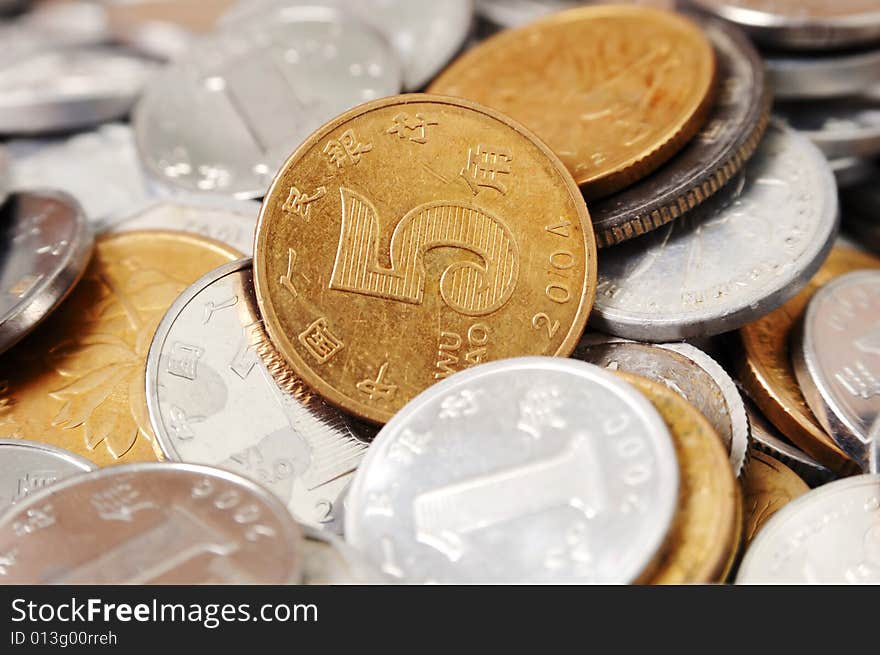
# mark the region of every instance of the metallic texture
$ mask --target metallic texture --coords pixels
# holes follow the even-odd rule
[[[46,488],[67,477],[94,470],[95,466],[90,462],[70,452],[43,443],[21,439],[0,439],[0,514],[25,498]]]
[[[807,54],[787,53],[764,53],[764,60],[767,76],[776,98],[780,100],[812,100],[857,95],[869,88],[880,84],[880,49],[874,50],[838,53]]]
[[[863,96],[826,100],[803,102],[777,103],[773,111],[794,128],[809,138],[830,159],[848,157],[872,157],[880,154],[880,93]]]
[[[742,479],[745,512],[744,543],[746,548],[767,521],[790,502],[810,491],[809,486],[790,469],[764,452],[752,451]]]

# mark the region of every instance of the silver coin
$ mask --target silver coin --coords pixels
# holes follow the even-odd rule
[[[464,583],[624,583],[635,581],[656,556],[676,511],[678,487],[678,466],[669,431],[652,405],[630,385],[599,367],[564,358],[520,358],[499,361],[467,369],[429,388],[400,410],[379,433],[354,478],[345,515],[345,538],[385,574],[409,582]]]
[[[259,0],[243,0],[227,14],[223,22],[230,25],[273,7],[303,5],[332,7],[361,19],[383,34],[396,51],[403,69],[403,88],[409,92],[423,88],[453,57],[462,47],[470,31],[474,13],[474,0],[447,0],[429,3],[404,0]]]
[[[106,222],[98,228],[99,232],[106,231],[114,233],[138,230],[176,230],[194,233],[220,241],[234,248],[248,257],[253,253],[254,233],[260,206],[257,202],[211,199],[174,197],[164,200],[156,201],[126,217]]]
[[[748,445],[749,425],[742,399],[732,379],[709,355],[688,344],[653,345],[626,341],[616,341],[612,338],[592,338],[581,341],[572,356],[610,370],[622,370],[657,381],[682,396],[703,414],[718,434],[729,454],[734,474],[738,476],[742,470]]]
[[[880,94],[873,96],[866,96],[807,102],[777,103],[773,111],[791,126],[809,138],[828,158],[853,157],[870,157],[880,154]]]
[[[862,184],[878,174],[878,169],[876,164],[872,160],[860,157],[843,157],[829,160],[829,164],[837,182],[838,189],[845,190]]]
[[[771,455],[789,467],[811,486],[815,487],[827,483],[835,477],[833,472],[785,440],[776,429],[763,415],[751,400],[746,399],[745,406],[750,425],[751,447]]]
[[[880,84],[880,49],[865,52],[849,53],[831,53],[798,55],[789,53],[782,55],[771,53],[764,56],[767,74],[776,98],[780,100],[803,99],[820,99],[843,96],[856,95],[873,86]]]
[[[576,6],[581,3],[577,0],[476,0],[476,10],[480,16],[499,27],[512,28],[523,25],[547,14]]]
[[[331,533],[314,529],[308,526],[303,526],[304,539],[302,547],[303,557],[303,570],[302,583],[308,585],[352,585],[375,584],[386,581],[381,574],[366,563],[361,556],[339,537]]]
[[[53,43],[54,47],[77,45],[95,45],[108,42],[111,36],[107,8],[99,3],[81,0],[65,0],[61,2],[41,2],[17,21],[23,29],[34,29]]]
[[[833,482],[812,491],[787,504],[764,525],[747,550],[736,579],[736,584],[880,584],[880,475],[860,475]]]
[[[173,463],[117,465],[65,480],[20,502],[0,518],[0,581],[6,584],[289,584],[301,580],[301,532],[282,504],[255,483],[231,473],[206,467]]]
[[[117,119],[127,114],[144,85],[154,72],[157,65],[144,59],[120,51],[97,47],[91,48],[69,48],[36,53],[0,68],[0,133],[10,134],[54,132],[82,128]]]
[[[0,353],[6,351],[31,331],[56,308],[72,289],[85,271],[92,251],[93,238],[81,209],[76,201],[65,193],[53,191],[33,191],[13,193],[0,210],[0,249],[2,253],[0,272]]]
[[[837,230],[838,204],[834,178],[823,155],[808,140],[776,122],[771,124],[758,150],[739,177],[706,203],[653,233],[608,249],[599,260],[597,296],[589,324],[603,332],[643,341],[671,341],[732,331],[775,309],[800,290],[825,259]]]
[[[818,421],[839,446],[867,471],[878,472],[876,465],[880,463],[879,444],[873,444],[871,434],[880,423],[880,271],[857,271],[839,277],[822,287],[810,300],[793,351],[795,373],[806,400]]]
[[[94,470],[96,465],[70,452],[47,444],[17,439],[0,439],[0,513],[29,496],[73,475]]]
[[[688,0],[689,4],[713,13],[742,27],[756,40],[766,45],[787,49],[828,49],[854,47],[865,44],[880,41],[880,8],[875,0]]]
[[[261,321],[254,292],[250,259],[219,267],[193,284],[178,297],[158,327],[147,357],[146,382],[148,414],[162,452],[168,460],[217,466],[254,479],[277,495],[299,521],[317,526],[332,523],[339,494],[347,484],[364,455],[376,430],[362,426],[310,393],[290,374],[288,384],[279,387],[264,362],[286,369],[280,357],[272,351]]]
[[[139,152],[148,170],[164,183],[191,191],[215,193],[240,198],[261,198],[283,161],[312,131],[337,114],[367,100],[399,92],[402,76],[397,58],[383,37],[365,24],[330,8],[293,6],[266,13],[204,39],[155,79],[138,105],[134,119]]]
[[[134,144],[133,132],[129,126],[120,124],[107,124],[94,131],[77,134],[68,138],[56,139],[21,139],[9,141],[6,145],[10,161],[10,186],[18,189],[41,188],[48,180],[58,188],[69,193],[78,200],[90,221],[99,223],[115,217],[125,216],[157,197],[156,190],[151,186],[140,164]]]

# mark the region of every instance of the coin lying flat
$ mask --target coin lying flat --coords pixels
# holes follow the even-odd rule
[[[147,358],[146,379],[147,404],[152,427],[167,460],[218,466],[255,480],[279,497],[298,520],[318,527],[334,522],[340,491],[347,485],[376,430],[358,424],[310,393],[295,376],[290,375],[282,359],[274,351],[262,326],[254,294],[250,259],[221,266],[204,276],[178,296],[157,329]],[[277,383],[267,366],[282,370]]]
[[[742,527],[742,505],[737,483],[729,465],[719,436],[700,412],[674,390],[641,376],[619,372],[620,377],[644,394],[655,407],[669,428],[681,469],[679,509],[656,569],[647,580],[652,584],[691,584],[721,582],[726,578],[738,549]]]
[[[794,369],[805,398],[819,422],[840,447],[859,463],[864,471],[877,472],[877,463],[871,432],[880,431],[880,270],[854,272],[836,278],[818,290],[809,302],[793,350]]]
[[[813,487],[819,486],[835,478],[834,473],[785,439],[778,431],[763,415],[751,399],[746,399],[745,405],[749,421],[752,453],[759,451],[769,455],[774,459],[789,468],[806,483]]]
[[[158,323],[179,293],[200,276],[224,263],[238,259],[243,255],[220,243],[191,234],[154,231],[100,236],[96,241],[93,257],[82,279],[67,299],[30,337],[0,358],[4,384],[0,390],[0,438],[38,438],[48,443],[71,451],[101,465],[156,459],[147,412],[144,388],[144,369],[149,345]]]
[[[853,47],[863,44],[880,41],[880,10],[874,0],[687,0],[691,4],[712,12],[746,29],[753,38],[767,45],[791,49],[828,49]]]
[[[838,227],[838,206],[836,185],[824,157],[810,142],[790,129],[774,122],[738,180],[707,202],[663,228],[630,243],[625,243],[608,250],[601,259],[596,302],[590,321],[595,329],[628,338],[646,341],[666,341],[717,334],[735,329],[770,312],[798,292],[824,261]]]
[[[114,123],[105,125],[93,131],[79,133],[69,137],[45,139],[15,139],[5,144],[10,159],[10,184],[17,189],[42,188],[48,180],[60,190],[68,192],[79,202],[90,221],[100,222],[125,215],[157,197],[140,164],[135,147],[133,133],[130,126]]]
[[[318,126],[337,114],[364,101],[399,92],[401,75],[396,57],[382,36],[367,26],[328,7],[293,7],[274,10],[202,39],[154,79],[138,105],[134,119],[138,149],[147,169],[164,183],[190,191],[202,191],[240,198],[262,198],[278,166]]]
[[[753,541],[739,569],[736,584],[880,584],[880,475],[860,475],[834,482],[801,496],[784,507],[767,523]]]
[[[788,124],[802,133],[818,146],[828,158],[852,157],[869,157],[880,154],[880,93],[876,96],[865,96],[806,102],[777,103],[773,111],[783,118]]]
[[[618,370],[641,376],[660,383],[678,393],[703,414],[722,441],[735,475],[739,475],[743,465],[749,437],[749,426],[742,400],[733,382],[721,366],[705,353],[687,344],[668,344],[664,346],[601,339],[583,339],[572,356],[611,370]]]
[[[790,502],[810,491],[806,483],[790,469],[764,452],[752,450],[742,479],[745,511],[744,545],[748,545],[767,521]]]
[[[259,486],[239,476],[212,468],[175,464],[135,464],[113,467],[84,476],[67,479],[19,503],[0,519],[0,551],[5,559],[0,578],[5,584],[286,584],[300,581],[302,567],[301,532],[282,504]]]
[[[336,406],[375,422],[384,422],[421,390],[463,368],[490,360],[520,355],[566,355],[574,350],[594,296],[595,242],[582,196],[559,160],[524,128],[492,110],[455,98],[412,95],[374,101],[344,114],[314,133],[288,160],[263,203],[255,245],[254,274],[258,301],[272,342],[306,384]]]
[[[774,53],[765,54],[764,58],[768,78],[773,89],[775,97],[780,100],[817,99],[857,95],[869,88],[880,84],[880,49],[864,51],[837,53],[822,53],[821,57],[813,53],[802,54],[788,53],[783,55]]]
[[[599,246],[606,247],[653,230],[675,219],[713,195],[739,172],[754,152],[766,128],[770,110],[771,94],[765,82],[761,58],[742,33],[716,20],[701,20],[700,24],[714,46],[717,58],[720,93],[702,130],[675,156],[653,173],[622,191],[590,204],[590,211]]]
[[[0,513],[34,493],[46,488],[65,478],[81,473],[94,470],[94,464],[70,452],[42,443],[32,441],[0,439]]]
[[[821,427],[807,405],[797,381],[790,357],[790,336],[805,310],[810,299],[820,287],[842,274],[855,270],[880,268],[880,259],[853,249],[837,246],[830,253],[825,263],[802,291],[780,308],[743,327],[739,332],[744,355],[737,359],[738,365],[737,375],[751,397],[770,421],[789,439],[807,453],[836,472],[851,473],[857,470],[852,461]]]
[[[0,68],[0,134],[11,134],[53,132],[82,128],[117,119],[127,114],[147,80],[154,73],[155,65],[144,59],[119,51],[103,48],[67,48],[36,53]]]
[[[699,131],[707,117],[714,96],[715,58],[712,46],[699,27],[681,15],[645,7],[599,6],[574,9],[535,21],[522,28],[505,31],[476,46],[452,63],[428,88],[433,93],[465,97],[497,109],[528,126],[558,154],[589,199],[607,195],[639,180],[672,156]]]
[[[157,201],[132,214],[103,224],[100,229],[114,233],[142,230],[177,230],[201,235],[224,243],[246,255],[252,255],[254,234],[260,204],[252,201],[239,201],[209,198],[187,198],[176,196],[165,200]]]
[[[669,432],[655,409],[634,388],[599,367],[559,358],[518,358],[490,363],[459,373],[425,391],[403,409],[379,433],[354,477],[345,512],[345,539],[387,575],[409,582],[466,583],[625,583],[635,581],[650,568],[672,522],[678,498],[678,465]]]
[[[0,353],[6,351],[29,333],[53,311],[71,291],[86,270],[92,251],[93,239],[81,209],[75,200],[66,194],[53,191],[14,192],[0,208],[0,250],[3,264],[0,268]]]

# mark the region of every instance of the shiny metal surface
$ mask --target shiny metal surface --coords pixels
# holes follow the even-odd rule
[[[872,95],[809,102],[777,103],[773,111],[789,124],[809,138],[828,158],[853,157],[872,157],[880,153],[880,92]]]
[[[160,181],[172,187],[245,199],[262,197],[281,164],[312,131],[337,114],[365,101],[398,92],[401,84],[400,64],[383,37],[366,25],[329,8],[293,6],[259,14],[235,26],[206,37],[156,77],[137,106],[134,121],[139,153],[147,169]]]
[[[0,439],[0,513],[29,496],[61,480],[74,475],[94,470],[95,466],[90,462],[68,451],[39,442],[16,439]]]
[[[0,353],[4,352],[28,334],[60,304],[84,273],[92,251],[93,237],[81,209],[75,200],[65,193],[53,191],[14,192],[0,209]]]
[[[739,475],[742,469],[749,438],[749,425],[742,399],[733,381],[720,365],[704,352],[686,343],[657,345],[616,340],[612,338],[592,337],[581,342],[573,354],[574,358],[583,360],[610,370],[620,370],[642,376],[660,383],[682,396],[701,412],[721,438],[729,456],[734,475]]]
[[[117,50],[94,47],[81,47],[36,52],[0,67],[0,134],[33,134],[83,128],[119,118],[127,114],[145,84],[155,71],[155,63]]]
[[[226,243],[245,255],[250,256],[253,250],[254,234],[259,207],[258,203],[251,201],[239,201],[223,199],[190,197],[186,198],[174,197],[155,202],[144,208],[128,216],[102,224],[98,231],[121,232],[140,230],[177,230],[199,234]]]
[[[764,53],[764,59],[767,76],[776,98],[780,100],[803,99],[822,99],[834,97],[854,95],[864,92],[866,88],[880,84],[880,49],[856,52],[811,54],[784,53],[786,54]]]
[[[550,13],[570,8],[580,4],[577,0],[476,0],[476,10],[482,17],[498,27],[511,28],[523,25],[535,19]]]
[[[880,475],[860,475],[836,481],[814,490],[788,504],[767,522],[752,543],[743,560],[736,579],[736,584],[880,584]]]
[[[149,351],[146,370],[147,405],[151,423],[164,456],[169,460],[218,466],[250,478],[274,492],[298,520],[318,527],[333,523],[340,491],[347,485],[376,430],[362,425],[326,404],[302,386],[299,380],[287,372],[284,385],[277,383],[269,369],[287,369],[270,344],[262,326],[254,294],[250,259],[224,265],[197,281],[179,296],[159,325]]]
[[[837,192],[834,178],[823,155],[805,138],[786,127],[774,122],[742,175],[715,198],[654,233],[604,251],[599,263],[599,283],[590,325],[603,332],[644,341],[667,341],[717,334],[735,329],[773,310],[795,294],[821,265],[831,246],[838,224]]]
[[[864,270],[851,273],[836,278],[817,291],[808,305],[793,353],[795,373],[808,404],[818,420],[835,442],[868,472],[880,472],[880,443],[873,443],[880,428],[880,272]]]
[[[577,361],[554,358],[516,358],[469,368],[429,388],[398,412],[380,432],[356,474],[346,506],[345,538],[388,576],[409,582],[466,583],[624,583],[638,579],[652,562],[671,524],[678,498],[678,465],[668,430],[651,404],[635,389],[603,369]]]

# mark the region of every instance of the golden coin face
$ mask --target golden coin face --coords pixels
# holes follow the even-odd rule
[[[734,477],[721,439],[701,413],[675,392],[661,384],[636,375],[618,372],[621,377],[634,386],[650,400],[669,427],[681,468],[680,504],[678,514],[656,568],[648,581],[653,584],[686,584],[720,582],[726,577],[739,545],[742,523],[742,505],[738,484]]]
[[[518,29],[505,31],[470,50],[438,77],[428,90],[433,93],[465,97],[495,108],[528,126],[557,153],[589,198],[595,198],[620,189],[651,172],[683,146],[703,125],[712,101],[715,72],[714,50],[698,26],[680,15],[647,7],[625,6],[597,6],[561,12]]]
[[[559,160],[526,130],[493,111],[458,99],[413,95],[385,99],[360,106],[321,128],[293,154],[276,178],[262,206],[255,246],[254,276],[259,305],[271,340],[305,382],[335,405],[374,422],[384,422],[417,393],[461,369],[491,360],[520,355],[568,355],[580,337],[596,291],[596,241],[582,196]]]
[[[880,268],[880,259],[850,248],[837,246],[831,252],[826,262],[800,293],[777,310],[740,329],[739,333],[745,356],[740,361],[738,376],[751,397],[767,417],[785,436],[818,461],[839,473],[857,473],[857,467],[821,427],[809,408],[799,387],[790,358],[790,338],[793,330],[801,319],[811,298],[817,290],[832,279],[853,270]]]
[[[202,275],[224,263],[237,259],[243,255],[217,242],[181,233],[144,231],[105,236],[96,240],[93,258],[85,274],[73,292],[39,329],[1,358],[0,367],[0,438],[21,438],[50,443],[77,453],[101,466],[120,463],[156,460],[146,408],[144,370],[148,349],[159,321],[180,292]],[[185,363],[199,356],[198,344],[179,344],[179,365],[184,373]]]
[[[752,450],[742,478],[744,501],[744,544],[746,545],[752,540],[759,530],[774,514],[791,501],[809,491],[808,485],[789,468],[765,453]]]

